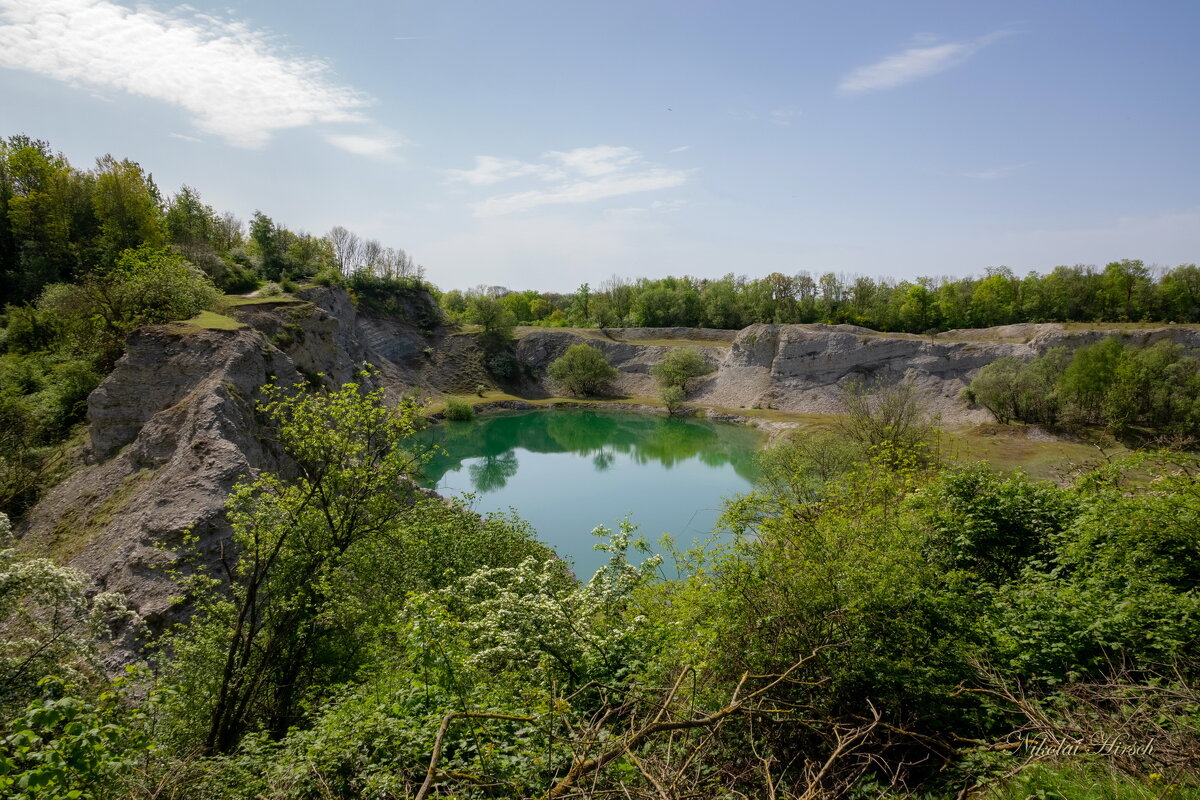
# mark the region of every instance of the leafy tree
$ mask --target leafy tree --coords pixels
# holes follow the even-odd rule
[[[383,406],[381,392],[369,392],[359,384],[348,384],[336,393],[308,395],[298,386],[288,393],[278,387],[266,387],[262,412],[275,425],[281,445],[294,461],[300,475],[291,483],[269,473],[235,487],[227,504],[238,550],[237,565],[230,564],[232,597],[211,604],[198,636],[223,636],[224,663],[216,679],[205,745],[212,753],[228,750],[246,730],[262,727],[280,736],[296,720],[308,687],[352,674],[353,614],[341,604],[357,553],[374,538],[385,536],[415,499],[409,480],[417,463],[402,448],[402,441],[414,431],[419,417],[416,405],[407,401],[394,411]]]
[[[908,380],[892,384],[859,382],[850,382],[843,388],[842,401],[846,416],[840,423],[840,432],[864,447],[875,449],[881,456],[888,453],[907,454],[922,452],[931,457],[930,449],[936,439],[937,431],[919,398],[917,388]]]
[[[583,343],[570,346],[563,355],[549,365],[548,372],[551,378],[576,396],[597,394],[606,390],[617,377],[618,371],[609,364],[602,350],[596,347]]]
[[[670,415],[676,414],[682,407],[686,396],[682,387],[671,385],[665,385],[660,388],[659,396]]]
[[[284,230],[278,227],[270,217],[260,211],[255,211],[250,224],[250,239],[257,251],[259,266],[263,275],[269,280],[278,281],[287,267],[286,252],[289,242],[285,241]]]
[[[501,301],[483,294],[476,294],[471,296],[467,304],[466,319],[482,327],[480,339],[485,348],[494,352],[506,347],[512,338],[515,327],[515,318]]]
[[[1085,420],[1092,422],[1101,422],[1103,418],[1103,404],[1125,347],[1117,336],[1110,336],[1101,342],[1079,348],[1075,352],[1071,362],[1063,372],[1060,384],[1064,398],[1072,403]]]
[[[676,387],[686,392],[689,382],[694,378],[710,373],[714,370],[703,354],[695,348],[689,347],[672,348],[660,362],[651,368],[651,373],[663,387]]]
[[[219,294],[208,278],[177,253],[159,248],[144,247],[125,251],[112,267],[94,272],[79,284],[58,284],[48,287],[38,303],[39,310],[53,316],[69,349],[106,367],[120,355],[126,336],[133,330],[142,325],[188,318],[215,303]]]
[[[118,161],[110,155],[98,159],[93,194],[93,203],[100,230],[97,245],[102,264],[112,263],[126,250],[144,247],[154,248],[163,245],[161,197],[152,177],[144,173],[137,163],[127,160]]]

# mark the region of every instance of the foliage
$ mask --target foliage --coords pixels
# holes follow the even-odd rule
[[[91,275],[79,284],[58,284],[48,287],[39,300],[39,309],[53,315],[68,349],[82,356],[92,358],[104,366],[111,365],[120,354],[126,337],[132,330],[142,325],[188,318],[215,304],[218,293],[209,279],[172,251],[144,247],[125,251],[112,268]]]
[[[468,302],[465,317],[467,321],[480,325],[482,329],[479,338],[482,345],[488,350],[494,352],[506,347],[512,338],[515,327],[515,319],[506,307],[496,299],[486,295],[480,294],[472,296]]]
[[[685,391],[691,379],[712,372],[713,368],[701,352],[693,347],[680,347],[671,349],[662,360],[651,368],[651,373],[663,387],[676,387]]]
[[[1098,343],[1081,347],[1070,354],[1063,348],[1055,348],[1027,363],[1005,358],[984,367],[969,387],[976,400],[1004,423],[1016,420],[1053,426],[1102,425],[1117,433],[1129,433],[1138,425],[1154,434],[1185,439],[1200,436],[1200,359],[1173,342],[1161,341],[1146,347],[1126,346],[1114,335]]]
[[[6,716],[37,696],[39,682],[49,674],[57,674],[75,682],[94,681],[102,673],[98,645],[114,631],[137,618],[126,609],[121,597],[112,593],[92,593],[89,579],[77,570],[59,566],[49,559],[18,555],[14,547],[8,517],[0,513],[0,715]]]
[[[101,693],[94,701],[74,695],[72,687],[49,677],[38,684],[44,696],[31,702],[10,725],[13,732],[0,740],[0,791],[13,800],[101,800],[123,794],[130,769],[138,764],[152,745],[140,723],[144,714],[131,708],[120,687]]]
[[[514,355],[506,351],[502,351],[493,355],[489,358],[487,363],[489,372],[498,379],[505,380],[512,379],[518,375],[520,368],[520,364]]]
[[[193,737],[205,728],[202,743],[209,752],[227,752],[248,732],[261,730],[277,738],[306,716],[306,710],[333,686],[354,678],[379,627],[400,610],[407,592],[433,585],[484,562],[502,564],[535,551],[523,529],[502,536],[467,524],[462,512],[421,496],[409,479],[423,458],[407,451],[405,441],[421,420],[416,404],[406,400],[393,410],[382,405],[382,390],[370,391],[361,384],[348,384],[334,393],[306,394],[302,387],[265,387],[261,413],[273,424],[279,443],[296,467],[292,481],[268,473],[236,486],[227,504],[238,561],[226,561],[230,593],[209,594],[191,623],[174,635],[175,659],[169,667],[170,712]]]
[[[911,454],[921,452],[931,459],[938,432],[920,400],[916,387],[909,381],[894,383],[855,381],[844,385],[841,398],[845,415],[839,423],[840,431],[848,438],[867,448],[875,448],[881,453]]]
[[[683,405],[686,396],[683,387],[668,385],[660,388],[659,393],[659,397],[669,414],[673,415],[679,412]]]
[[[591,345],[581,343],[569,346],[565,353],[549,365],[548,371],[549,377],[576,396],[598,394],[606,390],[617,376],[617,370],[610,365],[602,350]]]
[[[474,418],[475,414],[473,405],[463,400],[456,398],[450,398],[442,415],[448,420],[455,421],[467,421]]]

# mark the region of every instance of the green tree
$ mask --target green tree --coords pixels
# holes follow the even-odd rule
[[[576,396],[597,394],[606,390],[617,377],[618,371],[609,364],[602,350],[587,344],[576,344],[569,347],[563,355],[550,364],[548,371],[550,377]]]
[[[466,320],[481,326],[480,341],[486,349],[492,352],[498,351],[506,347],[512,339],[516,323],[512,314],[500,300],[483,294],[471,295],[467,305]]]
[[[410,479],[418,462],[402,445],[420,420],[418,406],[407,400],[394,410],[383,406],[382,390],[370,392],[358,383],[327,394],[306,394],[302,388],[265,387],[261,412],[274,424],[280,444],[295,463],[299,476],[290,482],[270,473],[237,485],[229,497],[228,512],[238,552],[236,564],[229,564],[231,599],[214,602],[205,612],[209,625],[196,633],[223,638],[223,663],[216,677],[205,745],[210,752],[228,751],[245,731],[261,727],[279,736],[296,722],[309,688],[351,676],[356,666],[354,624],[360,621],[346,595],[355,580],[356,559],[373,540],[387,536],[418,495]]]
[[[109,154],[97,160],[93,198],[95,213],[100,228],[97,247],[102,264],[112,263],[126,250],[143,247],[159,247],[163,244],[161,196],[151,176],[147,175],[137,163],[127,160],[118,161]]]
[[[215,303],[219,293],[208,278],[176,252],[159,248],[144,247],[125,251],[113,266],[94,272],[79,284],[56,284],[47,288],[38,303],[39,310],[52,315],[59,326],[68,349],[103,366],[111,365],[121,353],[126,336],[138,326],[188,318]]]
[[[702,353],[694,347],[678,347],[671,349],[663,359],[651,368],[651,373],[663,387],[676,387],[686,392],[689,383],[692,379],[712,372],[713,368]]]

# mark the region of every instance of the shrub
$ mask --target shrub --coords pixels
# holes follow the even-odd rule
[[[126,335],[142,325],[185,319],[215,304],[219,294],[207,276],[173,251],[147,247],[124,251],[114,266],[92,273],[81,284],[55,284],[47,287],[38,304],[39,310],[48,313],[59,326],[68,348],[85,357],[94,358],[102,365],[108,366],[120,355]]]
[[[516,358],[510,353],[506,352],[499,352],[488,359],[488,368],[492,375],[501,379],[508,379],[514,377],[517,373],[520,365]]]
[[[450,398],[442,415],[448,420],[457,421],[467,421],[473,419],[475,415],[474,406],[467,402],[456,398]]]
[[[651,373],[663,387],[676,387],[686,391],[689,380],[711,372],[712,368],[705,357],[699,350],[690,347],[672,348],[659,364],[651,368]]]
[[[603,352],[599,348],[585,344],[576,344],[568,348],[565,354],[550,364],[548,371],[550,378],[561,385],[576,396],[597,394],[607,389],[618,375],[618,371],[609,364]]]
[[[674,415],[679,411],[683,404],[685,397],[685,392],[681,386],[668,385],[661,388],[659,394],[660,399],[666,407],[669,414]]]

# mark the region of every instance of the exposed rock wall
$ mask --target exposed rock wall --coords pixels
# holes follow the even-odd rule
[[[264,383],[322,382],[333,387],[356,377],[365,362],[379,368],[378,384],[394,393],[415,387],[425,392],[467,392],[489,379],[475,337],[430,325],[437,312],[428,296],[407,297],[397,314],[361,312],[341,289],[316,289],[303,293],[302,302],[269,301],[235,308],[230,312],[247,326],[238,330],[208,330],[177,324],[148,327],[134,333],[114,371],[89,398],[89,435],[85,466],[50,491],[19,527],[23,548],[54,556],[91,574],[103,589],[122,592],[153,622],[172,619],[172,597],[178,590],[164,570],[180,564],[184,530],[194,531],[198,558],[215,564],[230,531],[222,509],[229,490],[241,478],[262,469],[289,469],[256,417],[255,404]],[[958,395],[980,367],[1004,356],[1030,358],[1058,344],[1074,346],[1102,339],[1108,331],[1072,331],[1061,325],[1026,325],[975,331],[954,331],[934,337],[882,334],[848,325],[755,325],[741,331],[682,329],[522,329],[515,353],[530,374],[521,389],[532,395],[553,393],[545,369],[571,345],[583,341],[600,348],[619,371],[617,390],[636,401],[657,391],[650,370],[674,346],[697,346],[715,369],[693,392],[692,401],[730,409],[766,407],[801,413],[836,413],[840,389],[848,380],[912,380],[948,426],[988,419],[985,411],[968,408]],[[1119,332],[1131,343],[1146,344],[1165,338],[1200,348],[1200,328],[1175,326]]]
[[[941,416],[942,424],[953,427],[989,421],[991,416],[983,409],[969,407],[959,396],[982,366],[1004,357],[1030,359],[1055,346],[1079,347],[1115,334],[1130,344],[1146,345],[1165,339],[1200,349],[1200,327],[1167,325],[1161,328],[1074,330],[1060,324],[1018,325],[979,330],[952,331],[935,336],[884,334],[851,325],[755,325],[740,331],[721,331],[634,329],[580,332],[558,329],[527,329],[518,345],[518,356],[533,366],[543,392],[552,390],[544,378],[546,367],[573,343],[585,342],[601,348],[620,373],[616,390],[634,396],[652,396],[657,389],[648,371],[669,350],[667,346],[640,343],[674,338],[697,347],[717,367],[689,396],[691,402],[730,408],[769,408],[798,413],[839,413],[842,388],[850,381],[885,382],[912,381],[928,408]]]
[[[194,554],[209,565],[217,562],[230,530],[224,516],[224,500],[236,481],[261,469],[288,470],[257,418],[255,407],[262,385],[321,381],[334,386],[355,378],[367,362],[381,371],[377,383],[396,393],[419,383],[425,334],[402,320],[360,316],[343,290],[317,289],[304,294],[302,303],[268,302],[238,307],[229,312],[248,326],[237,330],[200,329],[178,324],[151,326],[133,333],[116,368],[89,397],[87,463],[49,493],[19,526],[23,548],[51,555],[90,574],[102,589],[123,592],[153,625],[172,618],[172,596],[178,592],[165,570],[179,565],[183,532],[190,529],[197,538]]]

